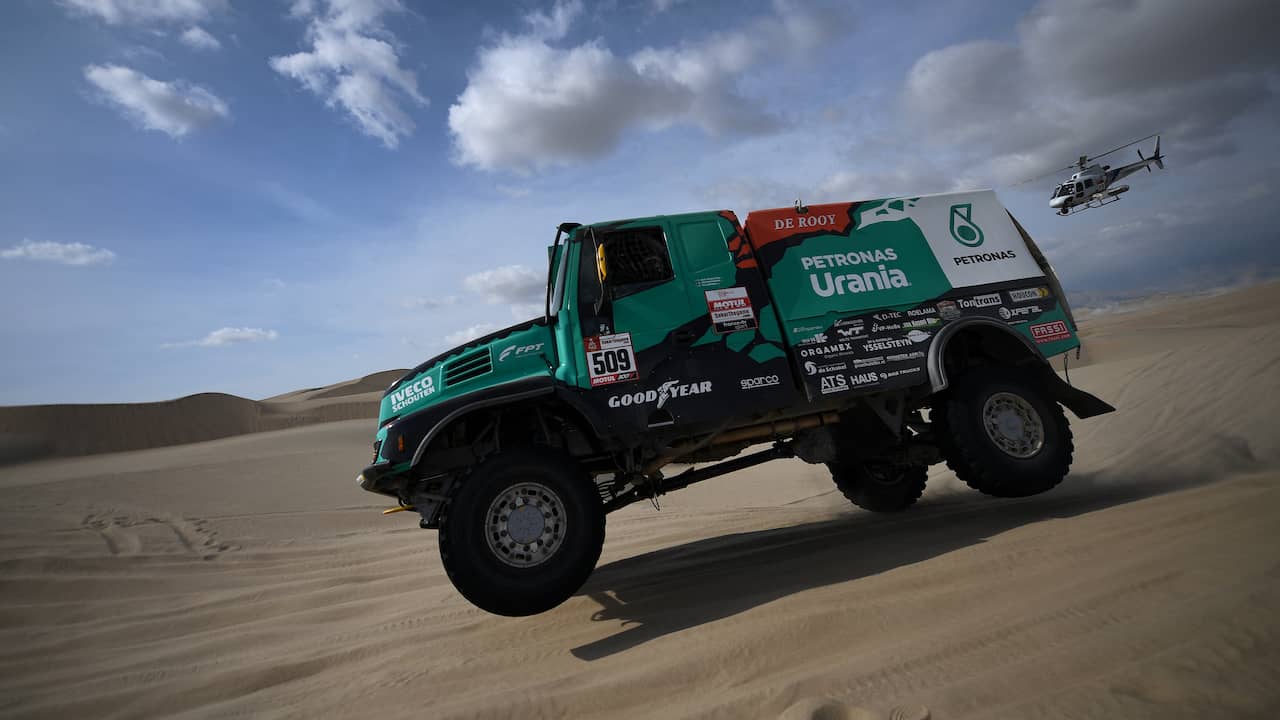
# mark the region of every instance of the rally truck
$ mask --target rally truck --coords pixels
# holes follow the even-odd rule
[[[1112,406],[1061,379],[1048,361],[1078,347],[1077,328],[1058,280],[1034,242],[990,190],[753,211],[743,224],[728,210],[559,226],[550,250],[545,314],[451,349],[416,366],[388,388],[381,404],[372,462],[357,478],[360,487],[398,501],[388,512],[415,511],[423,528],[436,529],[442,565],[460,594],[487,612],[516,616],[548,611],[579,590],[600,558],[607,513],[727,473],[783,457],[827,465],[837,488],[856,506],[875,512],[902,512],[922,496],[929,466],[943,461],[969,486],[990,496],[1019,497],[1045,492],[1064,480],[1073,456],[1072,436],[1063,406],[1082,419],[1112,411]]]

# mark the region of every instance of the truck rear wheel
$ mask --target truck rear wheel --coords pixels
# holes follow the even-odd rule
[[[481,465],[469,476],[441,514],[439,534],[440,555],[451,582],[466,599],[482,609],[499,615],[522,616],[544,612],[562,603],[581,587],[597,563],[604,539],[605,517],[601,502],[588,477],[571,459],[549,450],[521,449],[502,453]]]
[[[827,464],[838,488],[847,499],[859,507],[873,512],[900,512],[911,506],[921,497],[927,481],[927,466],[916,464],[905,465],[873,462],[846,461]]]
[[[1060,483],[1068,473],[1072,461],[1073,440],[1067,419],[1060,406],[1049,397],[1033,374],[1020,369],[988,367],[975,370],[957,379],[933,413],[940,447],[948,465],[962,481],[982,493],[998,497],[1024,497],[1046,492]]]

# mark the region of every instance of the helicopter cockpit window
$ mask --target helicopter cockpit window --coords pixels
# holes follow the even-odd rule
[[[1086,189],[1092,188],[1095,184],[1093,179],[1086,179],[1084,185]]]
[[[657,227],[622,230],[599,234],[599,266],[600,274],[611,296],[615,299],[649,288],[672,279],[674,275],[670,258],[662,229]]]
[[[1080,194],[1083,192],[1083,188],[1082,183],[1076,181],[1075,186],[1075,192],[1076,194]]]

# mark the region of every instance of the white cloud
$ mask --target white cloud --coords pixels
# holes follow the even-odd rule
[[[181,42],[194,49],[199,50],[216,50],[221,48],[221,42],[211,34],[199,26],[192,26],[183,32],[180,36]]]
[[[244,327],[239,328],[225,327],[210,332],[204,337],[199,339],[165,344],[161,347],[169,348],[198,346],[199,347],[217,347],[229,345],[268,341],[272,341],[278,338],[278,331]]]
[[[382,22],[383,14],[404,10],[398,0],[328,0],[325,11],[319,13],[312,2],[295,2],[291,8],[291,16],[310,19],[306,35],[310,50],[270,58],[269,64],[276,72],[299,81],[303,87],[321,97],[329,107],[339,106],[349,114],[363,133],[379,140],[388,148],[395,148],[403,138],[412,134],[416,126],[402,105],[426,106],[429,100],[419,92],[415,73],[401,67],[394,37]]]
[[[110,263],[117,256],[113,251],[81,243],[61,243],[50,241],[34,242],[25,238],[20,244],[0,251],[0,259],[21,259],[62,264],[74,266],[83,266]]]
[[[526,14],[525,21],[530,27],[530,32],[532,36],[548,40],[559,40],[566,35],[573,22],[581,13],[583,8],[580,0],[559,0],[554,5],[551,12],[534,11]]]
[[[217,120],[229,117],[230,113],[227,104],[207,89],[182,80],[160,81],[129,68],[117,65],[89,65],[84,68],[85,78],[100,91],[102,97],[143,128],[161,131],[175,138],[182,137]]]
[[[494,304],[531,303],[545,296],[546,280],[545,273],[541,273],[521,265],[510,265],[472,274],[464,278],[463,285],[469,290],[481,296],[487,303]]]
[[[60,4],[72,14],[95,17],[109,24],[141,24],[155,22],[191,22],[203,20],[227,8],[227,0],[61,0]]]
[[[483,336],[496,330],[500,329],[501,326],[493,323],[480,323],[458,331],[449,334],[444,337],[443,341],[446,345],[451,347],[460,345]]]
[[[653,131],[677,124],[695,125],[712,134],[731,132],[760,133],[777,129],[781,122],[763,110],[764,100],[743,98],[738,91],[739,79],[752,68],[811,51],[847,28],[844,13],[816,10],[777,0],[773,15],[754,20],[738,31],[713,34],[698,43],[678,47],[644,48],[628,57],[617,56],[599,39],[568,48],[555,47],[550,43],[563,37],[579,6],[560,2],[551,13],[525,16],[530,29],[523,34],[502,36],[492,45],[482,48],[468,75],[468,84],[449,110],[449,126],[455,142],[455,162],[489,170],[505,168],[521,171],[598,157],[612,151],[631,128]]]
[[[1271,29],[1280,24],[1280,6],[1268,0],[1226,0],[1209,4],[1134,0],[1126,3],[1042,2],[1018,23],[1015,43],[971,42],[942,48],[922,56],[909,72],[901,97],[903,128],[917,139],[916,153],[931,146],[974,168],[989,183],[1011,183],[1066,165],[1082,153],[1098,153],[1148,133],[1164,132],[1164,151],[1175,154],[1183,167],[1204,158],[1231,153],[1236,149],[1229,127],[1233,121],[1262,107],[1276,96],[1275,71],[1280,68],[1280,47],[1273,42]],[[1138,160],[1133,148],[1106,162]]]

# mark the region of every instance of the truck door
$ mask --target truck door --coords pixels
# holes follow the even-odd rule
[[[753,285],[737,284],[737,269],[716,215],[705,214],[638,221],[579,229],[579,317],[584,367],[578,386],[618,434],[681,426],[718,426],[740,411],[776,404],[794,390],[775,320],[770,313],[766,333],[762,333],[760,312],[769,305],[757,271]],[[701,217],[704,222],[681,222],[684,217]],[[711,300],[715,302],[717,323],[712,322]]]

